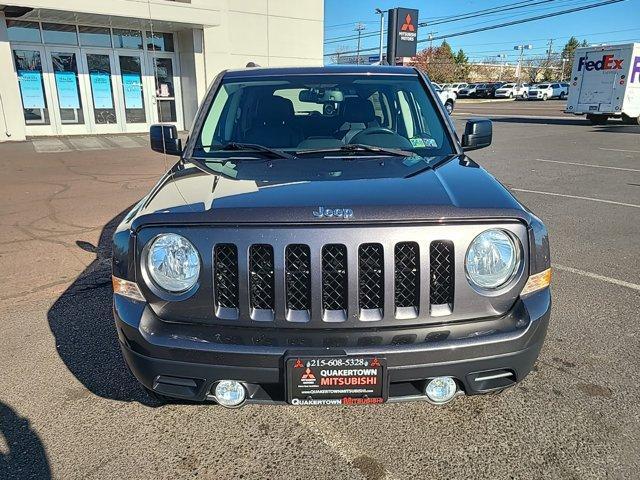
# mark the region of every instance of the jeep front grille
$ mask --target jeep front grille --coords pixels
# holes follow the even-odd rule
[[[264,326],[324,328],[362,328],[365,321],[370,327],[406,326],[424,323],[437,323],[487,317],[503,313],[513,306],[527,275],[520,274],[513,289],[496,296],[485,296],[473,289],[465,279],[463,259],[469,244],[477,234],[493,226],[488,223],[472,224],[386,227],[308,228],[302,226],[273,228],[266,236],[264,228],[222,228],[216,235],[237,240],[213,245],[213,321],[245,326],[261,321]],[[495,223],[497,228],[507,228],[520,239],[525,260],[528,252],[526,227],[520,223]],[[520,272],[526,272],[528,267],[525,262]],[[202,289],[197,295],[206,295]]]

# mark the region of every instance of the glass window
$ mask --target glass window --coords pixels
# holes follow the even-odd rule
[[[154,58],[155,66],[155,73],[154,71],[158,114],[158,118],[160,122],[177,122],[176,114],[175,97],[174,84],[173,67],[172,60],[168,58]]]
[[[151,51],[165,51],[172,52],[174,51],[173,34],[170,33],[154,32],[152,37],[151,32],[146,31],[145,34],[147,45],[147,49]]]
[[[40,29],[38,22],[31,22],[11,20],[7,20],[8,37],[10,41],[19,42],[24,42],[41,43]]]
[[[113,97],[110,56],[106,54],[87,54],[86,56],[93,103],[94,116],[96,124],[108,124],[117,123],[117,120]]]
[[[120,69],[125,107],[125,119],[127,123],[146,123],[146,116],[144,102],[140,56],[127,56],[121,55],[119,58]]]
[[[348,143],[400,149],[413,152],[422,157],[427,157],[451,154],[454,150],[444,122],[435,106],[435,100],[430,97],[417,76],[387,75],[339,75],[301,76],[225,79],[215,98],[205,120],[203,131],[195,133],[202,146],[196,148],[195,155],[222,156],[229,154],[217,148],[229,142],[248,143],[293,151],[334,149]],[[323,107],[321,112],[296,116],[293,100],[296,96]],[[214,145],[210,150],[206,145]]]
[[[79,26],[80,43],[82,46],[111,47],[111,35],[110,28],[85,26]]]
[[[42,25],[42,31],[44,43],[53,44],[78,45],[77,33],[75,25],[44,23]]]
[[[113,29],[113,44],[114,48],[137,49],[143,49],[142,35],[141,31],[135,30]]]
[[[25,120],[26,125],[35,124],[39,124],[48,125],[50,121],[44,87],[42,71],[42,62],[39,51],[27,50],[14,50],[13,53],[19,84]]]
[[[78,80],[78,72],[76,55],[73,53],[51,53],[51,57],[53,68],[61,120],[61,124],[83,124],[84,120]]]

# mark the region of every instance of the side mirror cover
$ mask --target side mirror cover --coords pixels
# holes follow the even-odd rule
[[[151,149],[157,152],[172,155],[182,155],[182,144],[179,138],[176,126],[172,125],[155,124],[150,126],[150,143]]]
[[[464,151],[474,150],[487,147],[492,144],[492,123],[490,119],[476,118],[472,118],[467,121],[462,139],[462,147]]]

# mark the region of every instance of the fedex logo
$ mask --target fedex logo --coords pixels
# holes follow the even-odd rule
[[[595,71],[606,70],[619,70],[623,68],[622,64],[624,59],[615,59],[613,55],[604,55],[601,60],[595,61],[587,61],[586,57],[580,57],[578,65],[578,71],[581,71],[583,68],[588,71],[597,70]]]
[[[630,83],[634,83],[636,81],[636,77],[640,82],[640,56],[636,56],[633,62],[633,67],[632,67]]]

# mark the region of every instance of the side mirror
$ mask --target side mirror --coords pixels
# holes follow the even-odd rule
[[[462,137],[462,147],[464,151],[474,150],[487,147],[492,144],[492,124],[491,120],[479,118],[473,118],[468,120],[465,126],[465,131]]]
[[[151,149],[157,152],[164,153],[171,155],[181,155],[182,151],[182,141],[178,138],[177,127],[172,125],[153,124],[150,128],[150,143]]]

